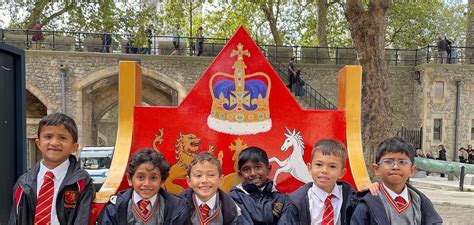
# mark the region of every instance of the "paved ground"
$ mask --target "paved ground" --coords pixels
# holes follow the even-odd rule
[[[436,209],[443,219],[444,223],[442,224],[453,225],[474,225],[474,185],[464,185],[464,192],[459,192],[459,181],[448,181],[447,178],[442,178],[433,176],[429,176],[425,178],[412,178],[411,183],[429,197]]]

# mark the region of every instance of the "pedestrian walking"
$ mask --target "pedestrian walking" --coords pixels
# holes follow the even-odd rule
[[[447,52],[449,47],[447,41],[444,39],[443,39],[441,35],[438,38],[437,46],[438,52],[438,63],[441,64],[445,64],[447,61]]]
[[[41,43],[44,39],[44,37],[42,31],[41,25],[39,20],[38,19],[33,27],[34,32],[32,37],[32,41],[36,42],[35,43],[35,50],[39,50],[41,47]]]
[[[203,28],[201,25],[198,29],[197,34],[197,52],[198,50],[197,56],[198,56],[202,55],[203,51],[203,45],[204,41]]]
[[[174,49],[172,53],[170,54],[173,55],[179,55],[180,53],[180,45],[179,47],[180,43],[179,30],[180,29],[178,25],[176,28],[176,29],[173,34],[173,42],[172,40],[174,48]]]
[[[437,158],[438,160],[447,161],[446,154],[447,151],[446,150],[444,146],[445,145],[439,145],[440,150],[439,151],[438,158]],[[445,177],[445,174],[443,173],[442,172],[440,176],[442,177]]]
[[[290,91],[293,90],[293,87],[295,79],[295,75],[296,75],[294,63],[295,58],[293,57],[291,57],[287,67],[288,71],[288,76],[289,78],[287,86],[290,90]]]

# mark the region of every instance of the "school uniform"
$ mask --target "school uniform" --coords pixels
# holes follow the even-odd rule
[[[192,217],[192,224],[203,225],[225,224],[228,225],[242,224],[242,220],[240,210],[234,201],[225,193],[219,189],[214,196],[205,203],[209,208],[209,212],[208,213],[201,211],[203,202],[197,197],[192,188],[188,188],[180,195],[193,204],[194,211]],[[208,216],[202,216],[204,212]]]
[[[163,225],[190,225],[191,223],[190,218],[192,214],[192,206],[187,200],[169,193],[162,189],[159,190],[156,196],[155,196],[150,200],[155,199],[147,208],[149,212],[145,214],[139,210],[138,202],[142,199],[134,191],[132,187],[118,193],[118,195],[111,198],[110,203],[105,206],[101,224],[108,225],[140,225],[144,224]]]
[[[95,192],[92,180],[87,172],[81,169],[74,155],[70,155],[68,159],[51,171],[43,165],[41,161],[36,163],[34,167],[20,177],[13,188],[13,204],[8,225],[28,225],[33,224],[37,207],[37,201],[42,199],[39,192],[46,181],[46,174],[52,174],[52,178],[54,190],[53,194],[52,201],[46,203],[51,205],[50,218],[51,224],[61,224],[65,225],[80,224],[88,224],[92,200],[95,198]],[[48,195],[52,194],[49,191]]]
[[[313,224],[321,224],[324,215],[325,203],[326,198],[330,195],[332,195],[330,201],[334,211],[333,216],[335,225],[343,225],[349,223],[353,210],[353,198],[355,195],[355,191],[350,184],[343,181],[337,181],[336,184],[331,193],[327,193],[316,186],[313,182],[309,182],[288,195],[290,205],[283,211],[282,218],[287,221],[292,221],[288,224],[310,225]]]
[[[240,184],[230,190],[230,196],[241,210],[243,225],[253,224],[257,225],[262,224],[268,225],[273,224],[286,224],[280,218],[282,212],[285,206],[287,199],[286,195],[279,193],[274,186],[273,181],[269,180],[262,188],[258,188],[255,184],[251,183]]]
[[[442,220],[441,218],[434,208],[430,200],[422,193],[415,188],[407,184],[402,193],[398,195],[384,186],[382,182],[381,187],[381,192],[376,196],[363,192],[359,194],[360,199],[351,219],[351,225],[367,224],[371,225],[398,224],[406,224],[425,225],[442,224]],[[398,204],[398,198],[405,203]]]

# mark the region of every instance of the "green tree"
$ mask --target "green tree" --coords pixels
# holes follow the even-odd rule
[[[4,7],[9,9],[9,15],[11,19],[9,26],[10,28],[31,29],[38,20],[42,26],[48,25],[50,22],[55,20],[76,7],[77,2],[75,1],[67,0],[63,2],[58,2],[43,0],[32,1],[34,2],[26,1],[21,1],[1,2]]]
[[[278,28],[278,22],[280,14],[280,9],[282,6],[280,0],[272,1],[274,0],[250,0],[250,2],[253,2],[263,13],[266,21],[273,37],[273,40],[276,45],[283,45],[283,41],[281,37],[281,34]]]
[[[227,38],[231,36],[240,25],[244,25],[250,33],[254,35],[257,41],[265,43],[268,37],[265,32],[264,25],[264,21],[260,19],[262,15],[260,11],[254,7],[253,3],[245,1],[236,1],[235,4],[231,2],[221,3],[213,2],[209,3],[208,11],[203,13],[203,25],[207,33],[210,37],[223,38]]]
[[[404,2],[394,1],[391,7],[388,18],[386,38],[387,46],[397,48],[409,48],[413,49],[429,45],[436,45],[439,35],[446,35],[447,38],[452,41],[454,46],[464,46],[466,38],[466,25],[467,17],[466,12],[467,8],[467,4],[447,4],[439,0],[435,1],[418,1]]]
[[[471,48],[474,47],[474,0],[469,0],[468,3],[467,18],[466,44],[465,46],[470,48],[466,49],[466,57],[472,57],[474,52]],[[472,64],[472,59],[471,62]]]

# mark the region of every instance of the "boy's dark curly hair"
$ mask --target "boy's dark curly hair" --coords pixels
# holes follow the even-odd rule
[[[153,165],[154,167],[153,169],[157,168],[160,170],[162,182],[166,180],[168,178],[169,174],[170,166],[169,164],[161,153],[148,148],[144,148],[134,153],[131,158],[127,169],[128,177],[131,180],[136,171],[136,168],[145,163],[149,163]]]

